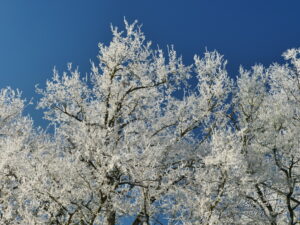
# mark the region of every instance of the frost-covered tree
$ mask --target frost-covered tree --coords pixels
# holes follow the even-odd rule
[[[185,66],[172,47],[165,57],[161,49],[151,49],[151,42],[146,42],[144,35],[135,23],[131,25],[125,23],[126,29],[125,34],[112,27],[113,39],[109,46],[99,45],[99,65],[92,64],[91,76],[82,78],[77,69],[73,70],[71,66],[60,76],[56,70],[52,80],[48,81],[45,89],[37,89],[42,96],[39,107],[46,109],[45,116],[56,126],[55,135],[56,147],[55,154],[49,155],[49,159],[43,159],[46,169],[42,172],[47,179],[34,181],[34,186],[42,188],[39,193],[44,192],[44,201],[49,203],[46,220],[50,219],[56,223],[115,224],[125,216],[131,216],[134,220],[133,224],[154,223],[160,215],[164,215],[175,221],[179,221],[183,216],[176,196],[194,179],[195,173],[203,164],[202,144],[207,142],[213,129],[225,123],[223,116],[226,111],[225,102],[228,96],[230,82],[225,69],[226,61],[216,52],[206,52],[203,58],[195,56],[195,65]],[[190,74],[195,74],[198,80],[194,92],[190,88]]]
[[[300,62],[298,49],[289,50],[283,55],[288,62],[284,65],[274,64],[266,68],[259,64],[248,70],[241,68],[236,81],[230,79],[226,70],[226,61],[217,51],[205,52],[203,56],[194,56],[194,64],[186,66],[171,46],[165,54],[160,48],[152,48],[137,23],[129,24],[125,20],[125,32],[112,27],[113,40],[107,45],[99,44],[98,63],[92,63],[90,76],[83,76],[69,64],[67,71],[60,74],[56,69],[44,88],[36,87],[41,97],[37,107],[44,110],[46,118],[55,129],[52,135],[33,127],[30,117],[22,115],[25,102],[18,93],[8,88],[0,91],[0,156],[1,160],[0,217],[1,224],[130,224],[134,225],[157,224],[272,224],[297,224],[300,220],[300,192],[299,175],[300,154],[299,150],[300,130]]]
[[[31,159],[32,153],[38,149],[42,149],[47,137],[41,132],[33,129],[32,120],[27,116],[22,116],[26,102],[21,97],[21,93],[10,88],[5,88],[0,91],[0,172],[0,218],[1,224],[22,224],[21,221],[25,221],[27,214],[25,216],[23,209],[28,209],[31,213],[33,209],[27,206],[31,199],[27,197],[28,190],[24,184],[26,183],[36,175],[31,164],[34,163]]]
[[[19,163],[19,155],[23,153],[26,146],[27,139],[31,132],[31,121],[27,118],[21,116],[24,106],[24,102],[20,97],[20,93],[13,91],[11,88],[1,89],[0,96],[0,147],[1,151],[0,158],[1,158],[0,165],[0,185],[1,183],[0,194],[1,220],[4,224],[9,223],[19,216],[18,212],[19,204],[18,200],[19,196],[19,187],[22,177],[19,173],[19,170],[16,168]]]

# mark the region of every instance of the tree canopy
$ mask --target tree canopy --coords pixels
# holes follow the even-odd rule
[[[107,45],[99,44],[98,63],[92,63],[90,76],[81,76],[79,71],[68,63],[68,71],[61,73],[54,69],[52,79],[48,80],[44,88],[37,87],[36,91],[41,97],[37,107],[43,109],[45,117],[54,128],[53,134],[34,127],[31,118],[24,115],[23,110],[29,103],[22,99],[20,92],[7,87],[0,91],[0,224],[104,224],[109,225],[129,223],[133,225],[176,224],[194,225],[201,224],[288,224],[292,225],[300,223],[300,103],[300,49],[289,49],[283,55],[287,63],[282,65],[275,63],[267,67],[256,65],[248,70],[241,67],[237,78],[232,80],[226,71],[226,59],[216,51],[207,51],[201,56],[195,56],[193,65],[184,65],[182,58],[177,55],[173,47],[169,47],[166,53],[159,48],[153,48],[137,23],[129,24],[125,21],[125,31],[112,27],[112,41]]]

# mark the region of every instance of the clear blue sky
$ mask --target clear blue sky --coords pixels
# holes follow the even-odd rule
[[[50,78],[54,65],[61,71],[65,69],[68,62],[78,65],[83,75],[89,71],[90,59],[95,61],[98,50],[97,42],[107,42],[111,39],[110,28],[110,23],[123,27],[124,15],[131,23],[135,18],[142,24],[146,37],[156,45],[163,47],[169,44],[174,44],[177,51],[182,55],[186,63],[191,63],[194,53],[201,54],[206,49],[211,50],[215,49],[222,53],[229,62],[228,68],[231,76],[236,76],[240,64],[248,67],[259,62],[267,65],[275,61],[282,61],[281,56],[282,52],[288,48],[295,47],[300,47],[300,0],[157,0],[27,0],[1,0],[0,5],[0,88],[8,86],[22,90],[24,96],[29,99],[33,97],[35,103],[38,97],[34,93],[35,84],[44,85],[46,80]],[[41,121],[41,114],[30,108],[28,110],[38,124],[46,124]]]

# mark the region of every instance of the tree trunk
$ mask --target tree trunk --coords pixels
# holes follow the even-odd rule
[[[115,225],[116,215],[115,211],[109,211],[107,217],[107,225]]]

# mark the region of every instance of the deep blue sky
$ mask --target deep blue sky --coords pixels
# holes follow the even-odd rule
[[[215,49],[224,54],[229,63],[228,68],[231,76],[236,76],[240,64],[248,68],[255,63],[262,63],[267,65],[275,61],[282,61],[281,56],[282,52],[288,48],[300,46],[300,0],[170,0],[39,0],[0,0],[0,57],[1,79],[0,88],[8,86],[22,90],[24,96],[29,100],[32,96],[36,103],[37,97],[34,93],[35,84],[44,85],[46,80],[51,78],[53,67],[56,66],[60,71],[65,69],[68,62],[78,65],[83,75],[89,71],[90,59],[95,61],[98,50],[97,42],[107,42],[111,39],[110,23],[122,27],[124,15],[131,22],[136,19],[143,24],[143,29],[148,39],[153,41],[154,46],[164,47],[168,44],[174,44],[177,51],[182,55],[186,63],[191,63],[194,54],[202,54],[206,47],[209,51]],[[28,109],[38,124],[46,124],[41,122],[41,114]]]

